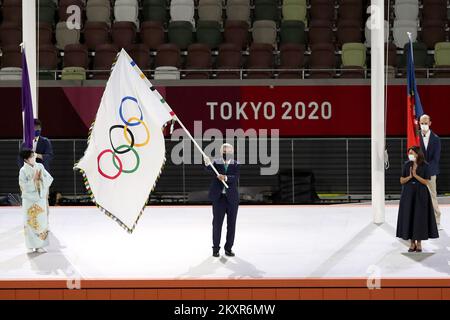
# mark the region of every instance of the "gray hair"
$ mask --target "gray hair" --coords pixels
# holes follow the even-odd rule
[[[233,145],[232,145],[228,143],[225,143],[221,145],[220,149],[220,153],[223,153],[225,147],[226,148],[231,148],[233,153],[234,152],[234,148]]]

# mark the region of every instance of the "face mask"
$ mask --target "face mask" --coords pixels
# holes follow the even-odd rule
[[[427,132],[429,129],[429,125],[425,124],[421,124],[420,126],[422,131]]]
[[[416,159],[415,155],[411,154],[409,154],[408,157],[410,161],[415,161]]]
[[[225,161],[230,160],[233,158],[233,154],[229,153],[223,153],[223,158]]]
[[[36,137],[40,136],[41,132],[41,130],[35,130],[35,137]]]

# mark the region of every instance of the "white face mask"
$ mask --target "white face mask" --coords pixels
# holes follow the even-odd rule
[[[408,157],[410,161],[415,161],[416,160],[416,156],[412,154],[409,154]]]
[[[424,132],[428,132],[429,128],[429,125],[425,124],[421,124],[420,126],[422,131]]]

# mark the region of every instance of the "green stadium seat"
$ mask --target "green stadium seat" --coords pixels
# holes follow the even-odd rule
[[[293,43],[300,44],[306,44],[305,31],[305,25],[303,21],[291,20],[285,20],[281,22],[280,35],[280,43],[283,44]]]
[[[82,80],[86,80],[86,71],[84,68],[80,67],[64,67],[62,71],[61,80],[76,80],[80,81]]]
[[[168,30],[169,42],[177,45],[180,50],[185,50],[193,41],[193,27],[191,21],[171,21]]]
[[[212,49],[216,49],[222,42],[222,36],[220,28],[220,23],[216,21],[206,21],[199,20],[197,23],[197,29],[196,33],[197,37],[197,42],[200,43],[206,44]]]

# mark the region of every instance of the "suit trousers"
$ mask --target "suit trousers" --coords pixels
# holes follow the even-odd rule
[[[434,210],[437,224],[440,224],[441,217],[441,213],[439,207],[437,197],[436,177],[436,175],[432,176],[431,175],[431,180],[429,181],[428,186],[430,193]]]
[[[212,223],[213,229],[213,249],[217,251],[220,249],[220,243],[222,230],[225,214],[227,215],[227,227],[226,242],[224,247],[226,251],[230,251],[234,243],[236,223],[238,207],[238,203],[231,202],[224,193],[219,198],[212,203],[213,209],[213,219]]]

